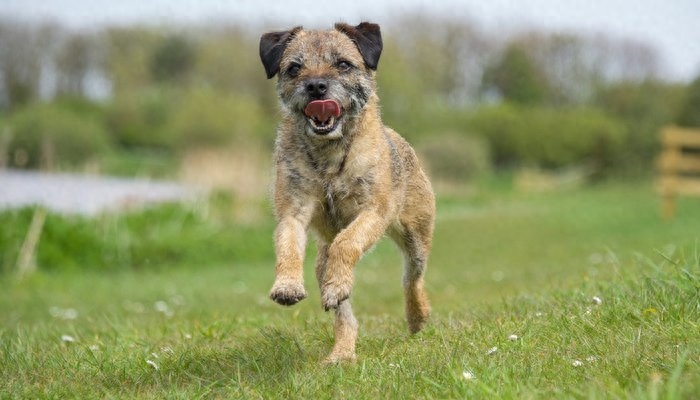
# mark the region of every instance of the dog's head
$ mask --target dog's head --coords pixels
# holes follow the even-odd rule
[[[298,27],[286,31],[265,33],[260,39],[260,56],[268,78],[278,75],[278,91],[284,111],[304,124],[304,129],[310,136],[334,139],[342,136],[343,121],[357,117],[376,90],[374,75],[382,50],[382,42],[379,25],[364,22],[356,26],[339,23],[335,25],[335,29],[324,31],[308,31]]]

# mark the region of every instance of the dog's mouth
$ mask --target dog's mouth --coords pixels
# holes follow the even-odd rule
[[[320,135],[325,135],[334,131],[337,127],[342,115],[341,106],[336,100],[315,100],[308,103],[304,110],[304,113],[307,118],[309,125],[315,134]]]

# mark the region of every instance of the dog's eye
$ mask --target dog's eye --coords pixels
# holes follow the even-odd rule
[[[346,72],[351,70],[354,66],[349,62],[345,60],[339,60],[336,65],[337,65],[337,68],[342,72]]]
[[[290,77],[294,77],[298,76],[302,66],[300,64],[296,63],[292,63],[286,70],[286,74],[290,76]]]

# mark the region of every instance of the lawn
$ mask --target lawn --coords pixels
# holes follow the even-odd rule
[[[81,229],[89,236],[88,224],[109,225],[95,230],[111,237],[86,242],[109,252],[105,242],[118,241],[129,257],[110,257],[122,264],[139,263],[139,268],[62,268],[42,265],[39,273],[19,282],[6,271],[0,278],[0,398],[534,398],[695,398],[700,392],[700,205],[697,199],[682,199],[676,219],[661,221],[658,200],[648,184],[617,183],[546,193],[525,194],[499,189],[483,190],[468,197],[442,195],[427,282],[434,312],[430,325],[418,335],[409,336],[403,319],[400,256],[389,240],[381,243],[357,266],[353,301],[360,325],[357,362],[327,367],[318,363],[332,346],[332,317],[322,311],[312,269],[314,246],[308,246],[307,267],[309,298],[292,308],[279,307],[266,297],[273,278],[273,260],[270,255],[272,223],[268,220],[244,229],[210,211],[186,223],[173,212],[146,213],[127,218],[145,219],[162,230],[155,236],[175,241],[184,225],[180,249],[198,248],[208,241],[212,247],[208,258],[200,249],[192,258],[121,227],[137,225],[132,220],[67,222],[66,233]],[[171,264],[152,249],[178,255]],[[6,219],[19,225],[24,217],[5,214]]]

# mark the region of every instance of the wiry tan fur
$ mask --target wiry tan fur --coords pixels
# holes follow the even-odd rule
[[[434,197],[429,181],[419,165],[415,153],[405,140],[381,121],[374,73],[381,49],[381,38],[378,25],[364,23],[354,27],[338,23],[335,29],[324,31],[308,31],[300,28],[263,35],[261,42],[261,56],[269,77],[279,74],[277,87],[282,111],[282,120],[278,130],[275,155],[274,206],[278,223],[275,233],[276,278],[270,293],[271,298],[281,304],[292,305],[306,297],[303,279],[303,262],[308,230],[316,234],[318,249],[316,272],[323,308],[335,310],[335,344],[326,361],[354,360],[358,325],[351,308],[350,297],[353,285],[354,267],[362,255],[386,233],[398,244],[405,256],[403,284],[408,325],[412,333],[419,332],[431,313],[424,287],[424,275],[431,245],[435,212]],[[310,100],[309,83],[322,78],[327,84],[327,91],[321,96],[335,100],[342,106],[343,114],[335,131],[326,135],[317,135],[310,129],[303,108]],[[349,62],[353,67],[349,72],[340,67],[339,60]],[[302,67],[296,70],[290,68],[295,64]]]

